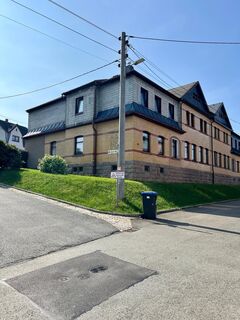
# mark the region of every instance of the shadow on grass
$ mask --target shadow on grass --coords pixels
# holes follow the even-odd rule
[[[22,177],[21,178],[20,170],[4,169],[0,169],[0,183],[6,184],[4,185],[6,186],[1,185],[1,188],[8,188],[15,185],[19,182],[20,182]]]
[[[141,213],[142,213],[142,207],[135,204],[128,199],[124,199],[124,203],[134,211],[132,212]]]
[[[174,184],[150,182],[143,182],[144,185],[150,190],[156,191],[159,196],[158,205],[161,204],[164,206],[166,204],[170,204],[172,208],[182,207],[207,203],[240,198],[240,186],[223,185],[191,184]],[[238,216],[238,214],[234,212],[229,212],[225,215]],[[214,210],[210,213],[214,214]],[[215,215],[220,214],[216,212]]]

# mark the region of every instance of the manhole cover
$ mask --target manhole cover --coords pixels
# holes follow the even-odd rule
[[[108,298],[156,273],[156,272],[124,261],[97,251],[90,254],[85,255],[34,271],[12,279],[8,279],[7,283],[29,298],[52,316],[53,319],[73,320],[102,302],[108,299]]]

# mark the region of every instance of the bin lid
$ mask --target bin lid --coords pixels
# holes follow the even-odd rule
[[[145,195],[152,196],[150,195],[154,196],[152,195],[157,196],[158,194],[158,193],[153,191],[144,191],[146,192],[141,192],[141,195]]]

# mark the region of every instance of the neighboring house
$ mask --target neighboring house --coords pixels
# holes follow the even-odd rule
[[[27,134],[28,130],[26,127],[21,126],[17,124],[11,123],[10,123],[7,118],[4,122],[4,120],[0,120],[0,140],[5,142],[6,143],[16,146],[18,149],[23,150],[24,150],[24,145],[23,136]]]
[[[168,91],[136,71],[132,67],[128,67],[126,78],[126,140],[125,155],[126,165],[125,169],[126,177],[132,179],[180,182],[227,183],[236,183],[240,182],[239,156],[232,151],[231,138],[234,134],[223,103],[208,106],[199,82],[196,82]],[[115,76],[109,79],[96,80],[67,92],[63,93],[61,97],[28,110],[29,118],[29,131],[25,137],[26,148],[29,153],[29,166],[35,168],[39,159],[46,154],[59,154],[66,160],[73,173],[104,176],[110,176],[110,172],[117,169],[117,155],[110,152],[117,149],[118,131],[119,76]]]

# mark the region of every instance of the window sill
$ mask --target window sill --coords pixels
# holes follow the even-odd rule
[[[75,116],[82,115],[84,113],[82,112],[78,112],[80,113],[75,113]]]
[[[76,157],[80,157],[85,155],[82,153],[78,153],[80,154],[75,154],[72,156]]]

